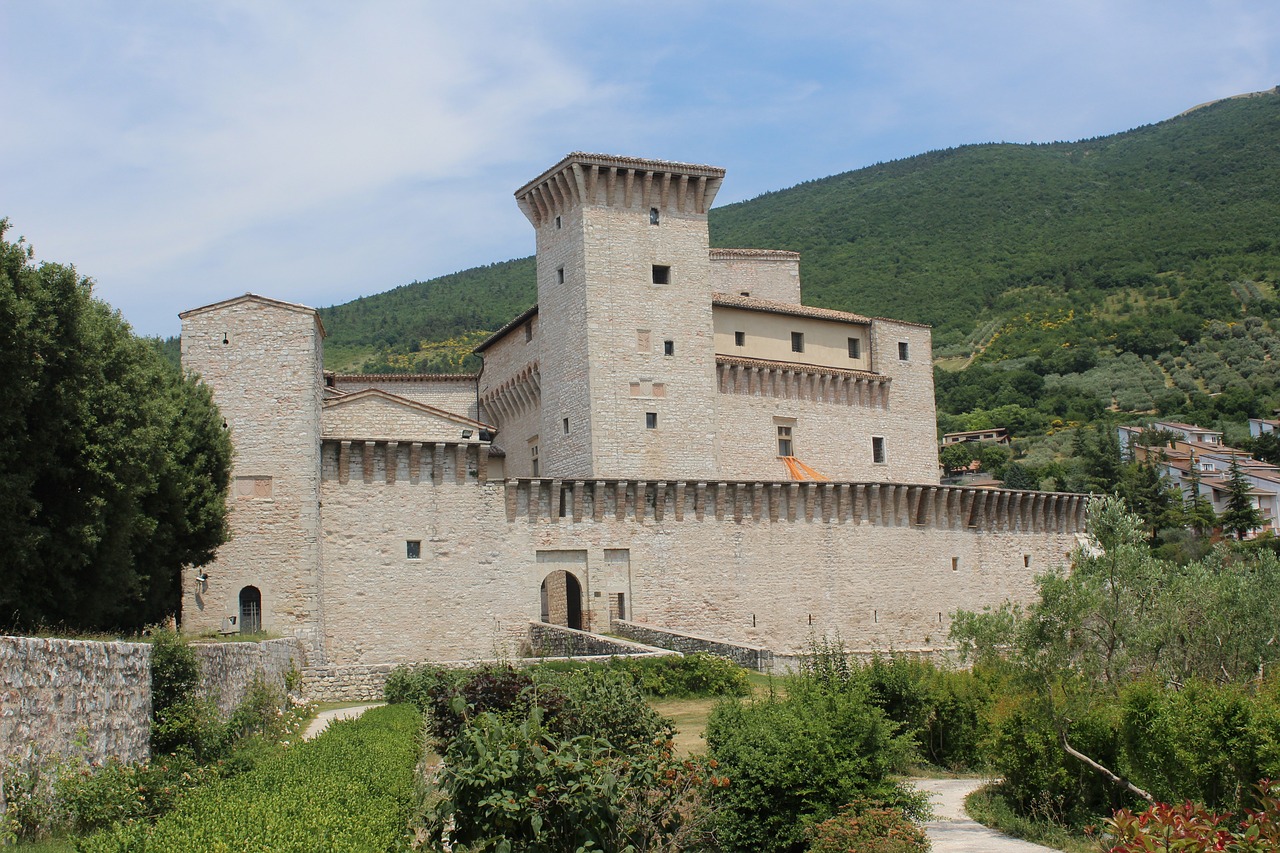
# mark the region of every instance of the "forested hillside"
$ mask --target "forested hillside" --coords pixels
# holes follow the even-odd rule
[[[1275,406],[1276,284],[1280,277],[1280,93],[1274,91],[1214,103],[1156,125],[1079,142],[1036,145],[984,144],[939,151],[817,180],[710,212],[712,246],[768,247],[800,251],[805,303],[931,323],[938,363],[940,420],[945,428],[1008,426],[1018,435],[1041,434],[1112,411],[1180,413],[1206,420],[1262,413]],[[531,258],[467,271],[324,310],[331,367],[350,370],[440,370],[474,366],[463,357],[480,332],[494,329],[535,300]]]

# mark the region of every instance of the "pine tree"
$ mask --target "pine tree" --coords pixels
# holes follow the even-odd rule
[[[1252,487],[1245,477],[1236,457],[1232,455],[1228,478],[1228,489],[1229,495],[1227,508],[1220,518],[1224,533],[1233,533],[1239,541],[1250,532],[1262,526],[1264,517],[1254,503],[1250,494]]]

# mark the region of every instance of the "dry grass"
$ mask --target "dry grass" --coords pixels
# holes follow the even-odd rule
[[[671,699],[651,700],[650,704],[654,709],[674,722],[677,730],[674,741],[676,754],[683,755],[706,752],[704,734],[708,717],[712,709],[719,700],[715,698],[695,698],[693,699]]]

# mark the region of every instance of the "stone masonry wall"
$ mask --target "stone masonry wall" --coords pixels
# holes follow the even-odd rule
[[[295,638],[284,638],[256,643],[198,643],[192,645],[200,664],[202,677],[199,692],[200,697],[213,701],[221,714],[228,716],[243,700],[255,678],[259,678],[267,685],[285,695],[292,672],[301,672],[306,662],[304,646]]]
[[[440,377],[390,374],[386,375],[358,375],[350,376],[338,375],[334,377],[334,388],[350,393],[373,388],[447,411],[464,415],[473,419],[484,420],[477,417],[476,386],[474,377]]]
[[[761,672],[769,672],[773,666],[773,656],[771,651],[765,648],[729,643],[693,634],[616,619],[611,624],[611,632],[637,642],[686,654],[705,652],[730,659],[741,666]]]
[[[799,266],[800,256],[784,252],[761,252],[756,255],[735,254],[735,250],[711,249],[710,253],[713,290],[717,292],[740,294],[745,290],[752,297],[796,304],[801,303],[801,288]]]
[[[638,642],[629,642],[560,626],[533,621],[529,626],[529,639],[532,652],[538,657],[627,656],[658,656],[674,653],[664,648]]]
[[[99,763],[113,757],[130,764],[149,758],[151,703],[151,644],[12,637],[0,637],[0,766],[10,757],[30,755],[76,757]],[[211,699],[225,717],[239,704],[256,676],[283,690],[288,672],[305,664],[302,645],[295,637],[258,643],[194,644],[193,648],[201,667],[200,697]]]
[[[1065,564],[1083,526],[1083,497],[889,484],[693,483],[547,480],[387,483],[376,478],[372,482],[324,483],[326,648],[334,667],[513,656],[541,611],[539,590],[555,551],[585,552],[582,585],[584,629],[594,631],[608,626],[610,600],[623,592],[631,620],[785,654],[803,653],[812,634],[840,635],[851,649],[943,648],[953,611],[1031,598],[1036,575]],[[406,540],[421,541],[420,558],[406,558]]]
[[[11,757],[83,755],[84,759],[101,761],[112,756],[129,763],[145,760],[149,754],[151,701],[150,694],[150,644],[115,642],[111,643],[0,636],[0,764]]]

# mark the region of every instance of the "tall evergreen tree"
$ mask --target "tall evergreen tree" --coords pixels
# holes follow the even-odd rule
[[[1262,526],[1263,517],[1250,494],[1252,487],[1245,477],[1236,457],[1232,455],[1228,476],[1228,489],[1229,495],[1227,507],[1220,519],[1224,533],[1234,534],[1239,541],[1250,532]]]
[[[0,220],[0,369],[6,381],[0,384],[0,627],[22,629],[50,623],[76,628],[135,628],[178,611],[181,567],[206,562],[225,537],[225,491],[229,477],[230,445],[209,393],[168,364],[154,345],[134,336],[120,315],[92,296],[91,282],[66,265],[33,263],[29,246],[4,240],[7,221]]]

